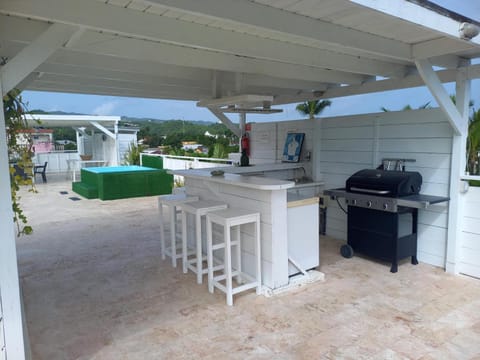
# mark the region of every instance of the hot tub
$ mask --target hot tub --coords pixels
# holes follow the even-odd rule
[[[157,195],[170,194],[173,187],[173,175],[168,174],[166,170],[133,165],[134,166],[101,167],[81,168],[81,182],[72,182],[72,190],[78,194],[89,199],[96,198],[103,200],[108,200]]]

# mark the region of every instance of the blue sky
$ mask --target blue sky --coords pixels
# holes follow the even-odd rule
[[[25,91],[22,96],[28,104],[29,109],[42,109],[48,111],[60,111],[102,115],[116,115],[136,117],[145,117],[161,119],[170,119],[218,121],[207,109],[196,107],[195,102],[185,101],[160,100],[104,96],[55,93]],[[406,104],[416,108],[421,106],[428,102],[433,106],[438,106],[429,92],[425,87],[410,89],[332,99],[332,105],[323,112],[322,117],[367,113],[381,112],[381,107],[385,107],[391,110],[401,110]],[[284,111],[278,114],[264,115],[247,115],[247,122],[278,121],[292,119],[297,119],[301,117],[295,109],[296,104],[291,104],[283,107]],[[476,109],[480,108],[480,80],[473,80],[472,85],[472,97]],[[449,94],[454,94],[454,84],[446,84],[446,88]],[[232,120],[237,120],[232,115]]]
[[[115,115],[164,119],[200,120],[216,122],[217,118],[206,109],[196,107],[195,102],[187,101],[158,100],[107,96],[85,95],[25,91],[22,96],[28,104],[29,109],[41,109],[47,111],[60,111],[101,115]],[[433,106],[438,106],[427,89],[423,87],[410,89],[332,99],[332,105],[323,112],[322,116],[334,116],[378,112],[383,107],[393,110],[401,110],[406,104],[416,108],[428,102]],[[480,1],[474,0],[434,0],[438,4],[475,19],[480,20]],[[247,114],[247,122],[278,121],[292,119],[297,119],[301,117],[295,110],[296,103],[281,107],[285,110],[280,114],[262,115]],[[473,80],[472,85],[472,98],[476,109],[480,109],[480,80]],[[454,84],[445,84],[449,94],[454,94]],[[235,121],[235,115],[230,118]]]

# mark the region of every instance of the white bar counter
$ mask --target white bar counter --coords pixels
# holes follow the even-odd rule
[[[245,188],[261,190],[279,190],[292,188],[295,186],[295,182],[264,177],[240,175],[226,172],[222,175],[218,176],[214,176],[210,174],[211,169],[205,169],[203,170],[198,169],[194,170],[169,170],[171,174],[182,176],[186,178],[192,178],[202,180],[208,180],[208,182],[234,185]],[[232,167],[232,169],[237,169],[237,167]],[[213,170],[218,171],[218,167]]]
[[[169,170],[171,174],[184,176],[187,195],[197,196],[201,199],[207,199],[223,201],[230,207],[238,208],[261,213],[262,284],[269,289],[274,289],[286,286],[289,282],[288,242],[287,229],[287,189],[294,188],[295,182],[264,177],[250,176],[226,173],[222,176],[213,176],[209,173],[213,169],[203,170]],[[254,254],[253,228],[247,225],[242,230],[242,263],[244,269],[254,269]]]
[[[217,169],[222,170],[229,173],[240,174],[251,174],[277,171],[288,170],[292,170],[304,168],[306,165],[302,163],[267,163],[265,164],[257,164],[249,166],[230,166],[226,167],[214,168]]]

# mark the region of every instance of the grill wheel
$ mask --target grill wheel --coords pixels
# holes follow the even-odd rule
[[[350,245],[346,244],[345,244],[341,246],[340,251],[341,255],[345,258],[352,258],[354,254],[354,250],[353,249]]]

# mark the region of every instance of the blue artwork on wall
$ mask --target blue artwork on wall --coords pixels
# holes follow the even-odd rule
[[[301,150],[305,135],[304,133],[288,133],[285,142],[283,153],[282,162],[299,162]]]

